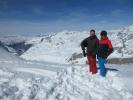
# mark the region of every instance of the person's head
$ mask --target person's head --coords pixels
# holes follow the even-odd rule
[[[101,38],[103,38],[107,37],[107,31],[103,30],[103,32],[102,30],[100,34]]]
[[[94,36],[95,34],[95,30],[93,29],[91,30],[90,31],[90,36]]]

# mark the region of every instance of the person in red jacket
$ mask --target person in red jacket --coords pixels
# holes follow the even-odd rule
[[[98,39],[96,35],[95,34],[95,30],[91,30],[90,32],[90,36],[84,39],[81,43],[81,49],[82,47],[84,57],[88,56],[87,57],[89,65],[89,71],[93,73],[91,74],[96,74],[97,73],[96,60],[96,54],[97,48],[96,48],[98,43]]]
[[[102,31],[100,35],[101,35],[101,40],[99,40],[98,45],[97,52],[97,56],[99,65],[100,71],[101,76],[106,76],[107,70],[106,72],[105,63],[107,58],[113,51],[112,43],[111,42],[108,38],[107,36],[107,32],[106,31]]]

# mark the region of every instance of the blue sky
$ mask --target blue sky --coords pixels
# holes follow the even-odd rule
[[[0,0],[0,34],[38,34],[43,33],[56,32],[64,30],[73,30],[78,31],[87,30],[93,28],[97,30],[99,30],[106,29],[104,30],[112,29],[116,29],[127,26],[133,24],[133,0]]]

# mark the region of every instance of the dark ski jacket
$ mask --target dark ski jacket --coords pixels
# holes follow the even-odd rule
[[[104,58],[107,58],[113,51],[112,43],[111,42],[108,38],[109,37],[106,37],[104,38],[100,40],[99,39],[97,51],[97,55]]]
[[[91,36],[85,39],[81,42],[81,47],[84,53],[86,50],[87,55],[96,56],[97,51],[98,39],[96,35],[95,36]],[[84,48],[87,47],[87,50]]]

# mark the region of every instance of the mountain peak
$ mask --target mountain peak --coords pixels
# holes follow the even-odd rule
[[[121,32],[124,33],[130,33],[128,32],[133,33],[133,25],[131,25],[129,26],[124,28]]]

